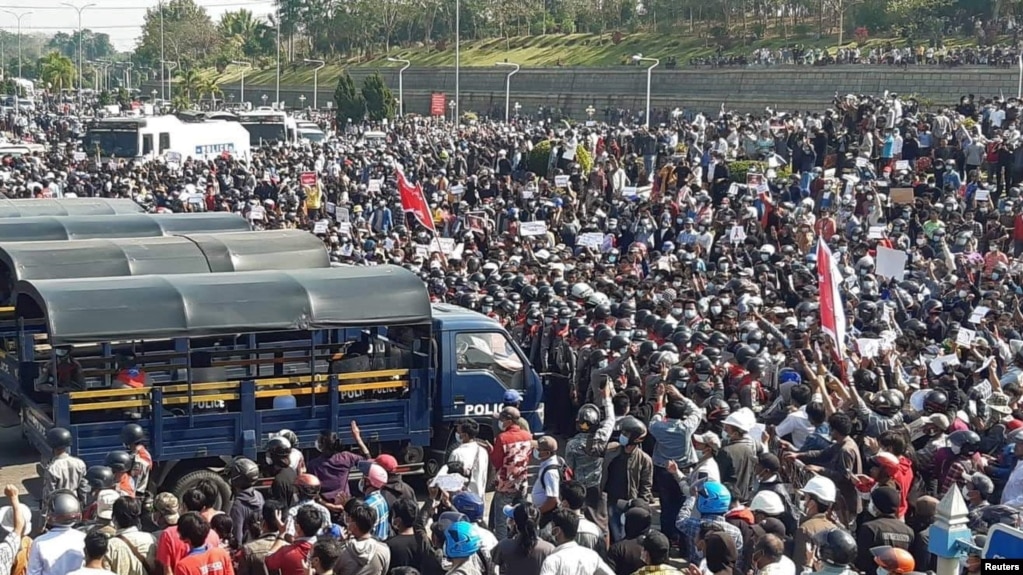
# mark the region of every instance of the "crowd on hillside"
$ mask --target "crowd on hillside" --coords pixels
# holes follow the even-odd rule
[[[401,265],[420,274],[432,299],[475,309],[503,324],[545,382],[545,428],[530,430],[521,418],[513,389],[496,417],[462,421],[442,481],[431,483],[425,504],[419,507],[390,455],[340,443],[330,429],[312,447],[283,429],[265,447],[266,461],[237,460],[229,467],[231,502],[205,483],[183,494],[147,493],[151,463],[139,426],[125,426],[124,448],[90,469],[68,452],[71,436],[57,428],[47,437],[54,451],[43,476],[46,532],[28,540],[28,510],[15,506],[1,512],[0,575],[227,575],[385,574],[646,575],[676,573],[668,559],[683,558],[689,575],[903,574],[936,568],[927,543],[939,499],[956,490],[966,499],[972,549],[961,561],[962,573],[980,573],[980,552],[992,525],[1019,526],[1023,495],[1023,309],[1023,196],[1023,148],[1017,99],[969,97],[931,111],[891,93],[842,96],[816,113],[696,114],[662,126],[479,121],[460,126],[418,117],[390,124],[383,143],[366,143],[357,130],[345,130],[325,145],[265,147],[248,163],[225,156],[214,162],[77,162],[63,144],[43,155],[2,158],[0,190],[11,197],[130,197],[155,211],[235,211],[260,228],[303,228],[321,236],[333,262],[358,265]],[[430,212],[421,220],[403,210],[398,171],[424,194]],[[258,477],[274,478],[268,492],[253,489]],[[301,185],[300,175],[313,171],[318,183]],[[357,488],[347,480],[353,468],[362,471]]]
[[[1019,45],[961,46],[949,46],[919,43],[914,45],[898,46],[890,43],[864,48],[855,45],[836,49],[814,48],[797,44],[776,48],[758,48],[747,54],[741,55],[726,54],[723,50],[709,56],[690,59],[690,65],[701,67],[751,67],[860,65],[914,67],[919,66],[944,67],[977,66],[1004,68],[1013,68],[1017,66],[1020,53]]]

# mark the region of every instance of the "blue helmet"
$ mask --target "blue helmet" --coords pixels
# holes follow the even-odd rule
[[[726,486],[720,482],[716,481],[705,481],[699,489],[698,494],[697,508],[702,515],[723,515],[729,510],[731,499],[731,495]]]
[[[802,383],[802,379],[799,373],[795,370],[791,368],[783,368],[778,375],[778,381],[779,385],[790,383],[797,384],[797,385]]]
[[[444,550],[445,556],[451,559],[459,559],[472,557],[481,549],[481,541],[473,526],[469,523],[460,521],[452,524],[449,528],[444,531],[445,543]]]
[[[452,505],[457,511],[465,516],[469,522],[475,523],[481,520],[484,514],[484,502],[480,496],[474,493],[463,491],[454,495],[451,501]]]

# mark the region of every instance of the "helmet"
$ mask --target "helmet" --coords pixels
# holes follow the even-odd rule
[[[874,562],[880,567],[892,575],[900,575],[914,571],[915,567],[915,561],[912,555],[909,551],[903,549],[890,546],[872,547],[871,552],[874,557]]]
[[[825,562],[837,566],[849,566],[855,561],[857,554],[857,546],[855,538],[847,531],[836,527],[815,533],[814,539],[820,559]]]
[[[802,380],[801,376],[797,371],[792,368],[783,368],[778,375],[778,381],[779,385],[790,384],[801,384]]]
[[[577,340],[582,341],[586,341],[594,337],[594,330],[591,326],[584,325],[575,329],[574,336]]]
[[[122,472],[128,472],[134,467],[134,459],[132,455],[126,451],[122,450],[115,450],[108,453],[103,463],[115,473]]]
[[[47,431],[45,437],[47,445],[53,449],[66,449],[70,447],[72,442],[72,436],[69,430],[58,427],[54,427]]]
[[[707,421],[713,423],[722,421],[730,415],[731,409],[729,404],[721,398],[717,397],[711,397],[705,401],[702,407],[705,409]]]
[[[706,356],[700,355],[695,360],[693,366],[693,370],[698,376],[710,376],[713,371],[713,363]],[[706,379],[706,377],[702,377],[702,379]]]
[[[894,390],[886,390],[874,396],[873,402],[873,408],[879,413],[886,416],[891,416],[896,414],[902,409],[903,401],[901,394]]]
[[[320,493],[321,485],[319,478],[317,476],[307,473],[303,473],[298,475],[295,481],[295,485],[296,489],[302,497],[308,499],[314,497]]]
[[[592,404],[586,404],[581,406],[576,416],[576,426],[579,431],[586,432],[596,431],[597,427],[600,422],[600,411],[598,407]]]
[[[444,533],[445,543],[444,548],[444,552],[447,557],[453,559],[469,558],[475,555],[481,549],[481,541],[479,537],[471,524],[463,521],[459,521],[452,524]]]
[[[593,288],[588,284],[579,282],[571,286],[571,297],[578,300],[587,300],[594,292]]]
[[[52,526],[70,526],[80,521],[82,515],[80,502],[76,496],[69,490],[58,490],[51,497],[47,506],[47,523]]]
[[[924,399],[924,409],[928,414],[945,413],[948,411],[949,399],[946,393],[940,390],[931,390],[926,395]]]
[[[977,433],[971,430],[962,430],[951,433],[948,437],[950,447],[953,453],[958,455],[971,456],[980,449],[981,438]]]
[[[127,447],[132,447],[141,443],[145,440],[145,433],[143,429],[140,425],[133,423],[129,423],[122,428],[120,437],[123,445]]]
[[[722,353],[720,348],[716,347],[708,346],[702,352],[705,357],[713,363],[718,363],[722,357]]]
[[[801,490],[802,494],[811,496],[821,503],[831,504],[835,503],[837,495],[837,491],[833,481],[820,475],[816,475],[806,482]]]
[[[760,511],[771,516],[777,516],[785,512],[785,506],[779,494],[773,491],[764,490],[757,493],[752,500],[749,506],[750,511]]]
[[[288,429],[281,429],[277,435],[281,437],[286,438],[290,443],[292,448],[298,447],[299,443],[298,437],[296,433]]]
[[[610,349],[614,351],[627,347],[630,343],[628,338],[623,335],[614,335],[610,341]]]
[[[257,464],[251,460],[244,457],[236,457],[228,467],[228,476],[231,483],[243,489],[250,487],[258,480],[260,473]]]
[[[745,366],[749,360],[753,358],[756,354],[747,344],[739,344],[733,351],[733,356],[734,354],[736,365]]]
[[[711,333],[708,339],[708,342],[710,346],[721,348],[727,347],[730,341],[729,337],[720,331],[716,331]]]
[[[699,489],[698,494],[697,507],[701,515],[715,514],[720,515],[726,513],[729,509],[731,501],[731,495],[727,488],[721,482],[715,481],[706,481]]]
[[[630,445],[638,443],[647,435],[647,429],[645,424],[637,418],[633,416],[625,416],[619,421],[618,426],[620,433],[628,438]]]
[[[464,515],[471,523],[475,523],[481,520],[484,515],[484,501],[480,496],[474,493],[466,491],[462,491],[454,495],[451,501],[452,505],[456,510]]]
[[[290,456],[292,446],[289,440],[280,436],[275,436],[270,439],[267,444],[266,455],[266,461],[271,464],[278,462],[282,462],[287,461]]]
[[[116,480],[113,472],[108,466],[90,466],[85,475],[85,480],[93,490],[112,489],[116,484]]]

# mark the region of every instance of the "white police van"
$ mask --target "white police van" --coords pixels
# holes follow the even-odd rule
[[[84,142],[84,150],[89,157],[99,157],[103,159],[127,159],[140,158],[151,159],[172,157],[181,161],[190,157],[197,160],[210,160],[225,154],[246,159],[250,158],[249,132],[237,122],[214,120],[183,121],[174,115],[144,117],[119,117],[98,119],[88,127]]]

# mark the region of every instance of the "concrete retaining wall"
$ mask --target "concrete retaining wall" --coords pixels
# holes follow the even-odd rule
[[[784,109],[819,109],[831,101],[835,93],[881,93],[887,89],[904,95],[916,94],[939,103],[954,103],[964,94],[1012,96],[1017,93],[1019,71],[1015,69],[973,68],[944,69],[911,67],[906,70],[889,67],[841,66],[822,68],[795,67],[679,70],[654,69],[651,85],[653,109],[671,109],[678,107],[716,113],[723,101],[731,109],[746,111],[762,110],[766,106]],[[609,107],[641,110],[645,107],[646,68],[622,67],[610,69],[557,68],[553,69],[524,69],[512,78],[511,101],[520,103],[524,111],[534,111],[538,105],[558,108],[575,117],[585,117],[585,109],[591,105],[600,110]],[[503,114],[506,68],[462,68],[460,75],[460,90],[463,111]],[[409,112],[428,114],[431,92],[444,92],[450,100],[455,91],[454,68],[412,68],[404,73],[405,109]],[[290,106],[299,106],[299,95],[306,95],[306,106],[312,104],[312,86],[282,86],[280,98]],[[258,106],[264,93],[272,103],[275,87],[250,85],[246,86],[245,98]],[[388,86],[398,95],[397,68],[380,70]],[[322,108],[332,99],[334,85],[320,85],[319,103]],[[352,68],[351,73],[357,84],[374,70]],[[239,85],[223,85],[225,95],[233,93],[239,101]]]

